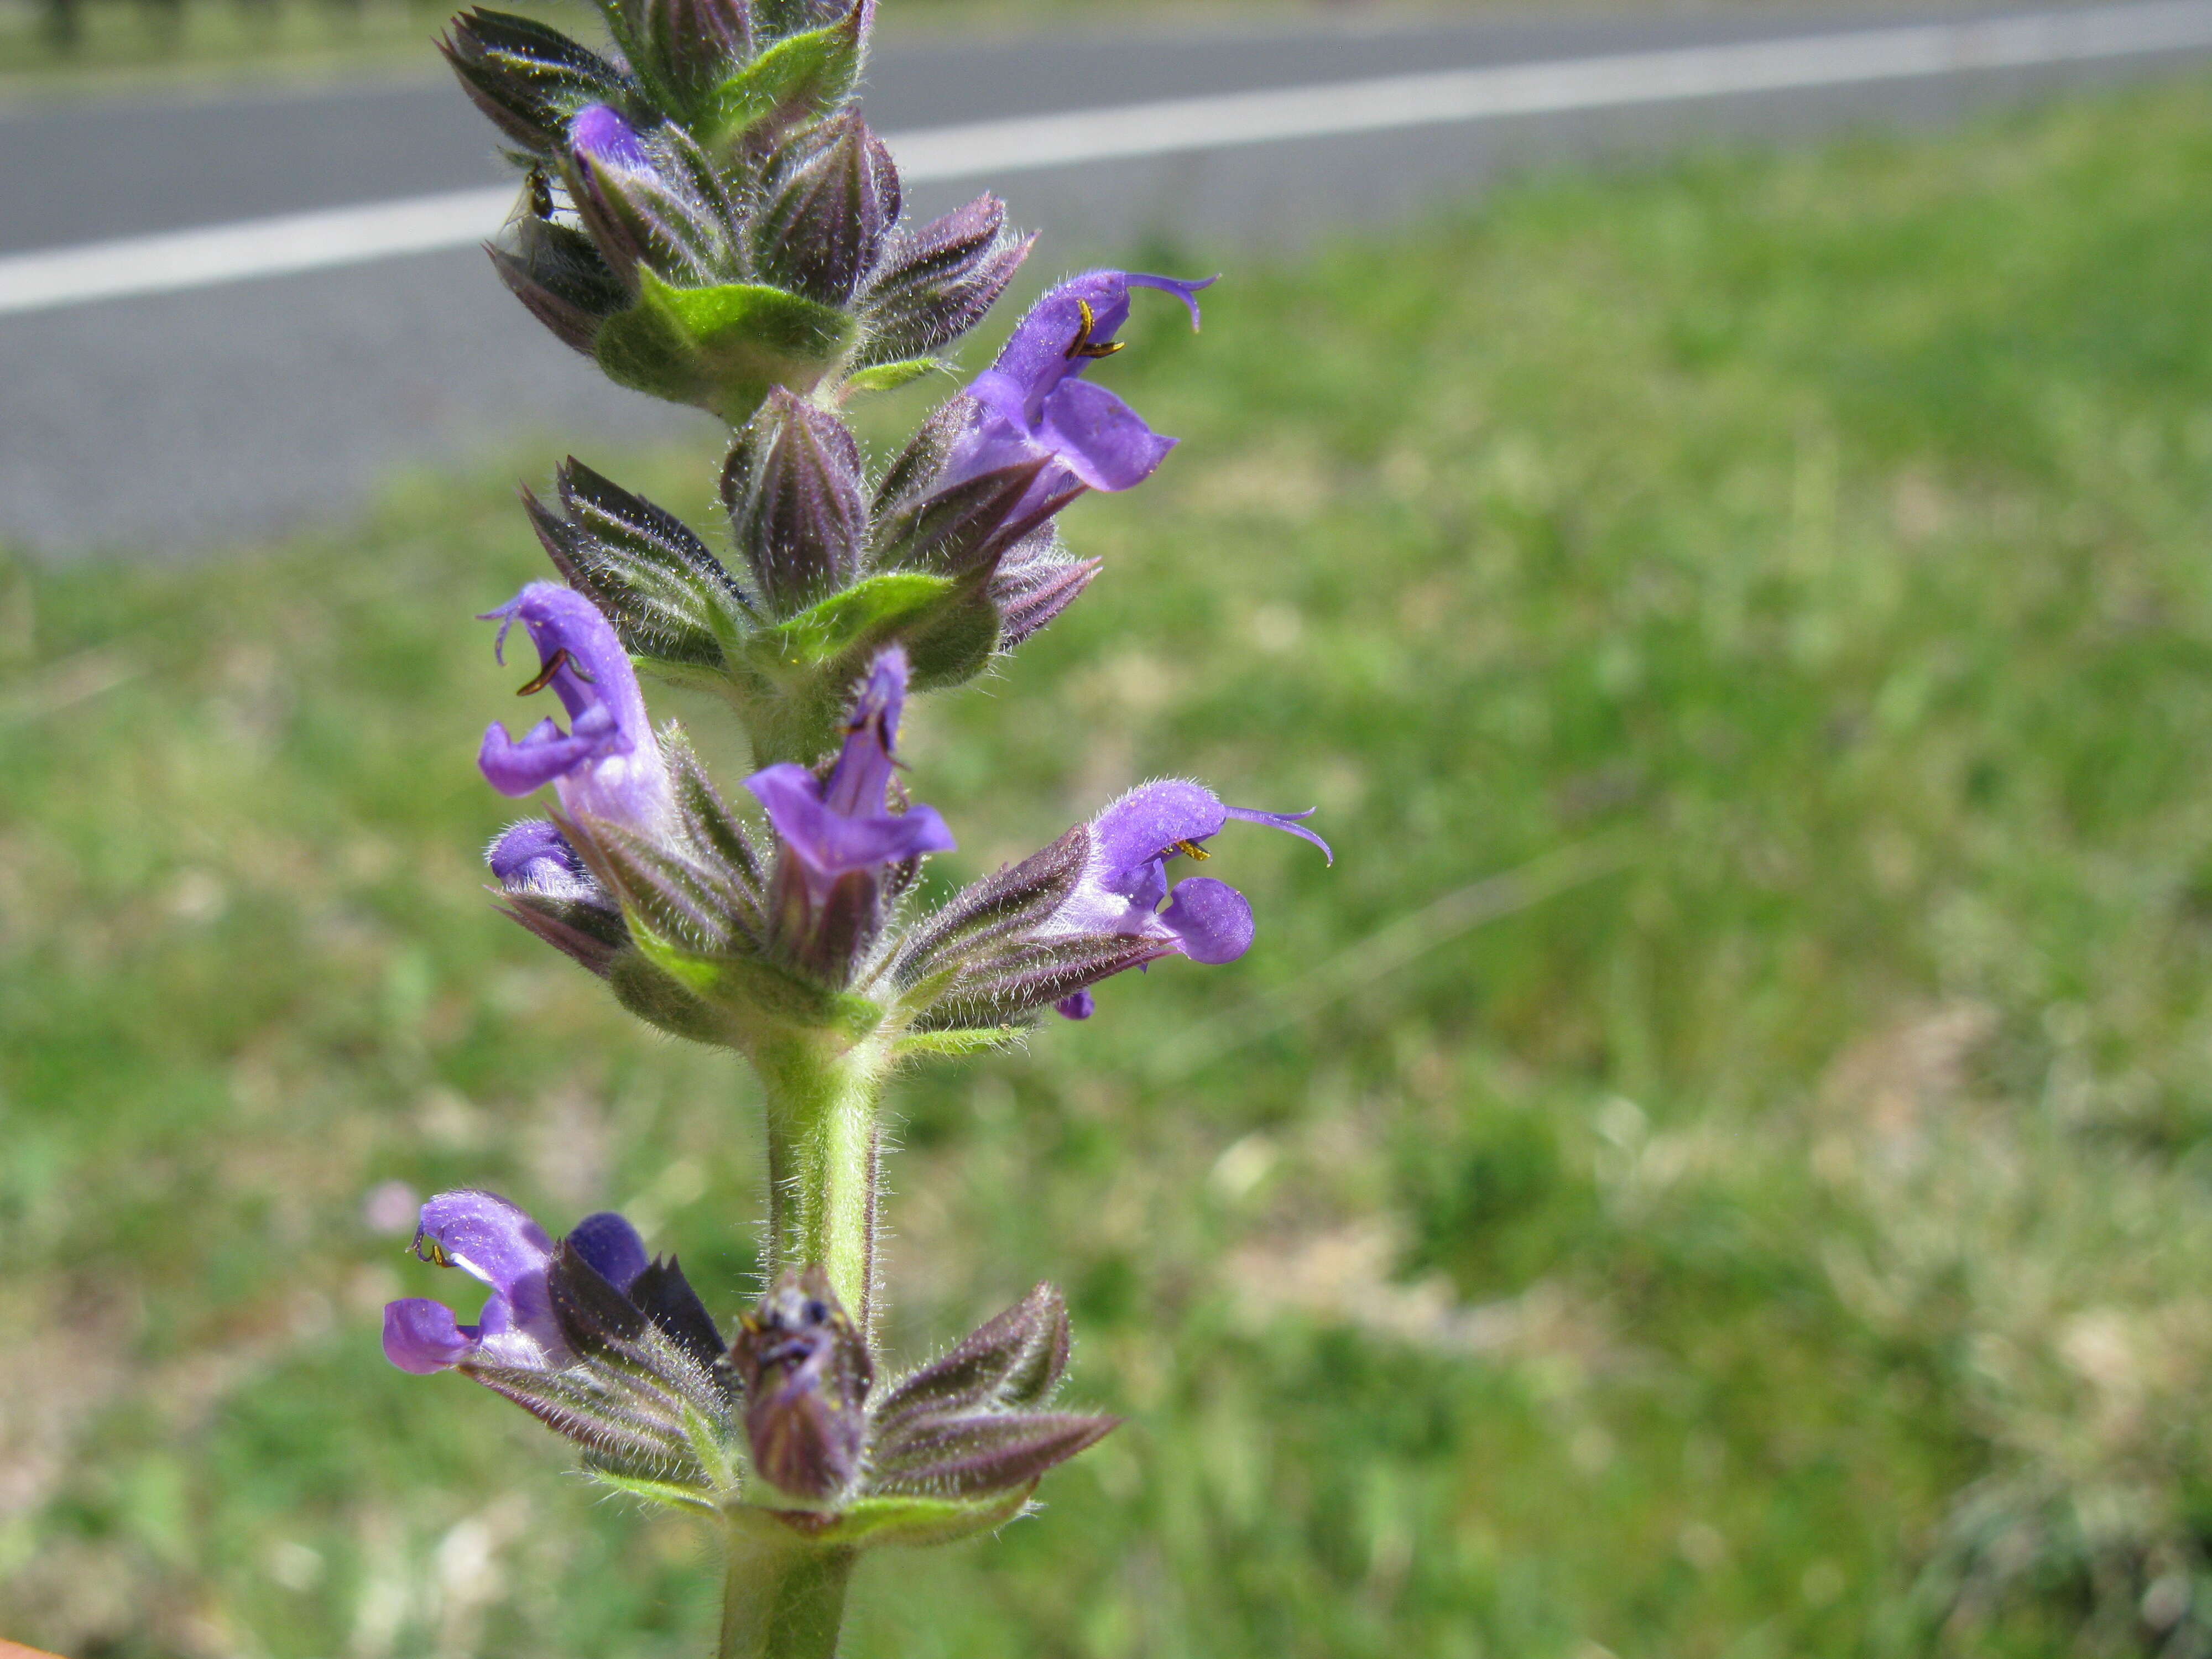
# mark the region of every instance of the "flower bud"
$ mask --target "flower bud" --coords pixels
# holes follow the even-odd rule
[[[570,586],[587,595],[611,622],[627,652],[656,662],[713,668],[722,665],[724,636],[741,631],[751,611],[744,593],[702,541],[672,514],[623,489],[571,456],[557,472],[558,514],[526,489],[524,506],[552,563]]]
[[[547,819],[532,819],[517,823],[501,835],[487,851],[487,861],[498,882],[507,915],[527,930],[602,977],[629,941],[619,904],[599,883],[557,826]]]
[[[769,280],[823,303],[842,306],[876,264],[900,207],[900,185],[890,152],[856,114],[836,118],[787,148],[775,169],[768,206],[753,229],[756,265]]]
[[[852,432],[836,416],[777,387],[733,445],[722,478],[723,496],[736,541],[751,568],[753,593],[771,616],[789,616],[852,582],[860,572],[867,524],[859,448]]]
[[[773,42],[707,95],[693,129],[714,153],[757,164],[793,135],[848,105],[865,64],[876,0],[858,0],[847,9],[839,0],[820,6],[772,3],[772,0],[753,0],[753,38]]]
[[[892,235],[861,299],[872,334],[865,362],[884,362],[918,356],[938,350],[976,325],[1012,280],[1036,238],[1009,235],[1003,202],[988,193],[914,230]]]
[[[497,274],[532,314],[572,349],[591,356],[600,325],[629,302],[623,280],[608,265],[589,237],[576,229],[531,214],[516,220],[488,250]]]
[[[750,19],[744,0],[646,0],[642,20],[642,47],[670,92],[687,105],[696,104],[751,56]]]
[[[1011,649],[1044,628],[1082,593],[1103,565],[1100,559],[1075,560],[1066,556],[1055,531],[1049,526],[1027,538],[1040,548],[1036,553],[1023,557],[1023,546],[1018,546],[1002,558],[990,585],[989,596],[1000,612],[1001,648]]]
[[[580,107],[617,95],[623,78],[612,64],[550,26],[508,13],[476,9],[455,18],[449,34],[437,43],[471,99],[504,135],[534,155],[548,157],[559,148],[567,123]]]
[[[819,1266],[786,1273],[754,1313],[744,1318],[730,1358],[745,1393],[745,1425],[756,1471],[774,1486],[796,1498],[832,1502],[852,1486],[860,1471],[866,1436],[866,1396],[872,1377],[872,1363],[865,1341],[831,1290]]]
[[[703,158],[680,130],[663,127],[648,140],[608,104],[586,106],[570,123],[563,173],[571,198],[603,259],[629,286],[641,264],[678,286],[702,286],[736,275],[737,264],[729,241],[729,210]]]
[[[1068,1361],[1070,1334],[1065,1301],[1055,1288],[1045,1283],[939,1357],[891,1384],[876,1409],[871,1449],[870,1491],[973,1500],[1026,1492],[1046,1471],[1095,1443],[1117,1425],[1118,1419],[1092,1414],[1037,1410],[1058,1384]]]

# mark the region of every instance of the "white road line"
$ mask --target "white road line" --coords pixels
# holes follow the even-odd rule
[[[2212,48],[2212,0],[2157,0],[2081,10],[1601,56],[1138,104],[1051,116],[958,125],[888,136],[902,174],[911,183],[989,177],[1054,167],[1521,116],[1607,108]],[[299,272],[470,245],[494,234],[516,201],[513,188],[495,186],[0,257],[0,316]]]
[[[196,289],[252,278],[295,273],[477,244],[495,232],[517,199],[514,186],[442,193],[382,204],[289,215],[189,230],[51,249],[0,258],[0,315],[46,310],[106,299]]]

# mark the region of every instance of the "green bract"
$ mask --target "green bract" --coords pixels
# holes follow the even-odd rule
[[[629,307],[603,323],[594,343],[594,356],[611,380],[671,401],[695,404],[737,425],[749,419],[775,386],[809,392],[837,366],[855,337],[854,323],[837,310],[763,284],[740,282],[696,289],[673,288],[650,270],[641,270],[639,294]]]

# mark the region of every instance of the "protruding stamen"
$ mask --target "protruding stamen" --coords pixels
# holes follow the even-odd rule
[[[1205,848],[1195,842],[1188,839],[1176,841],[1170,844],[1172,850],[1184,854],[1197,861],[1206,861],[1212,856]]]
[[[436,1239],[425,1234],[418,1234],[414,1243],[414,1249],[418,1258],[431,1265],[441,1267],[449,1267],[455,1265],[453,1259]]]
[[[1087,300],[1077,298],[1080,321],[1077,333],[1064,354],[1070,360],[1077,358],[1098,359],[1110,356],[1122,349],[1124,343],[1118,341],[1092,343],[1091,336],[1095,325],[1094,313]]]
[[[517,690],[517,696],[527,696],[545,689],[564,665],[586,684],[592,683],[590,678],[574,659],[568,649],[563,647],[556,649],[552,657],[546,661],[539,673]]]

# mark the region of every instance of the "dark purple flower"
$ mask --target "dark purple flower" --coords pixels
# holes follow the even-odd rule
[[[879,655],[848,720],[842,749],[826,783],[805,766],[787,762],[757,771],[744,781],[760,800],[781,841],[803,870],[807,887],[820,900],[839,878],[956,846],[937,810],[917,803],[897,813],[888,810],[897,731],[908,673],[904,651],[894,646]]]
[[[523,689],[526,694],[550,686],[571,718],[566,732],[550,716],[516,740],[496,721],[487,731],[479,757],[480,768],[495,789],[515,798],[552,782],[566,812],[623,824],[648,833],[663,824],[672,810],[669,780],[629,657],[610,624],[588,599],[568,587],[533,581],[508,603],[481,618],[501,622],[496,650],[501,661],[507,629],[520,620],[538,651],[541,672]],[[514,849],[517,867],[544,868],[542,847],[526,841]]]
[[[1091,822],[1089,851],[1083,874],[1046,929],[1048,936],[1113,934],[1147,937],[1197,963],[1213,964],[1234,961],[1249,949],[1255,930],[1249,903],[1237,890],[1212,877],[1190,877],[1170,887],[1165,866],[1176,856],[1206,860],[1204,844],[1233,819],[1265,824],[1301,837],[1334,858],[1325,841],[1298,822],[1311,813],[1279,814],[1225,805],[1210,791],[1191,781],[1170,779],[1141,785],[1105,808]],[[1094,1003],[1085,989],[1060,1001],[1058,1011],[1073,1018],[1088,1018]]]
[[[428,1298],[392,1301],[385,1309],[383,1343],[387,1359],[404,1370],[426,1375],[479,1357],[490,1364],[534,1370],[558,1369],[571,1359],[550,1308],[547,1278],[555,1248],[541,1227],[522,1209],[494,1193],[462,1189],[437,1195],[423,1204],[414,1246],[418,1255],[436,1265],[458,1267],[492,1288],[476,1324],[460,1325],[450,1307]],[[613,1212],[600,1212],[580,1222],[569,1238],[580,1255],[619,1291],[626,1290],[648,1264],[642,1242],[627,1221]]]
[[[966,388],[975,408],[969,425],[948,459],[945,486],[1025,463],[1046,462],[1023,500],[1025,512],[1085,488],[1120,491],[1149,476],[1176,440],[1154,433],[1121,398],[1081,378],[1091,362],[1120,349],[1115,336],[1129,314],[1131,286],[1156,288],[1181,298],[1198,325],[1197,293],[1215,280],[1188,281],[1104,269],[1084,273],[1050,289],[1024,317],[993,365]]]

